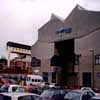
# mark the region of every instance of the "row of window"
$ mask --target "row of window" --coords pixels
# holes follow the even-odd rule
[[[96,55],[98,56],[95,56],[95,64],[99,65],[100,63],[100,55]]]
[[[18,48],[11,47],[8,49],[15,50],[19,50],[25,52],[29,52],[30,54],[30,50]]]
[[[45,72],[43,72],[43,80],[46,82],[48,82],[48,78],[50,74],[51,73]],[[52,72],[51,74],[52,78],[52,83],[56,83],[56,72]]]
[[[43,80],[37,79],[32,79],[29,77],[27,77],[27,81],[37,82],[41,82]]]
[[[32,66],[35,67],[40,67],[41,65],[41,60],[39,59],[32,59]],[[81,56],[77,55],[75,57],[74,63],[75,65],[79,65],[80,61],[79,62],[80,57]],[[96,65],[100,65],[100,55],[96,55],[95,58],[95,63]],[[60,65],[59,62],[60,61],[56,59],[52,61],[52,58],[51,61],[51,66],[53,62],[53,66],[54,64],[56,67],[57,64]]]
[[[100,65],[100,55],[96,55],[94,59],[96,65]],[[75,65],[79,65],[80,61],[79,63],[79,56],[76,55],[75,58]]]

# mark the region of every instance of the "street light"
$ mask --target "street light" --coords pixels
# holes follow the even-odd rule
[[[94,89],[94,84],[95,86],[94,81],[94,63],[95,65],[94,60],[94,49],[90,49],[90,51],[92,54],[92,85]]]
[[[80,68],[81,70],[80,65],[80,60],[81,54],[78,54],[78,77],[79,79],[78,84],[80,87]]]

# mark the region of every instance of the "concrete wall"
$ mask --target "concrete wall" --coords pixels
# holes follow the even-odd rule
[[[54,43],[42,42],[38,41],[35,43],[36,44],[32,46],[32,57],[37,57],[39,59],[49,59],[53,56],[54,52]]]
[[[80,81],[81,79],[81,85],[82,83],[82,73],[85,72],[91,72],[92,74],[92,63],[93,65],[92,58],[92,52],[90,52],[91,49],[94,50],[94,56],[100,54],[100,42],[99,44],[100,37],[100,33],[99,35],[100,31],[99,29],[98,31],[96,31],[88,35],[81,38],[75,40],[75,53],[77,54],[81,54],[80,61],[80,66],[79,64],[80,70],[80,75],[81,73],[80,77],[81,75],[80,79],[81,77]],[[94,75],[95,73],[94,77],[95,81],[95,85],[96,87],[100,87],[100,83],[99,85],[100,81],[100,78],[96,76],[98,71],[99,73],[100,71],[100,65],[94,65]]]

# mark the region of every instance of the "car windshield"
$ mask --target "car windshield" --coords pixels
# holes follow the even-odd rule
[[[46,90],[41,94],[41,97],[52,97],[54,93],[54,91],[50,91]]]
[[[45,90],[41,95],[41,97],[51,97],[55,95],[65,94],[65,91],[64,90],[60,90],[56,89],[58,90]]]
[[[64,98],[70,100],[80,100],[81,93],[80,92],[70,91],[72,92],[68,92],[65,96]]]
[[[17,92],[25,92],[25,88],[22,87],[18,87],[16,91]]]

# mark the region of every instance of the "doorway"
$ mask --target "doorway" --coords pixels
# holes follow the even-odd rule
[[[91,72],[83,72],[83,86],[85,86],[88,87],[86,86],[91,87]]]
[[[61,68],[61,75],[59,75],[60,80],[60,84],[64,85],[68,85],[68,83],[69,83],[74,83],[69,81],[73,79],[73,75],[74,77],[75,75],[74,80],[77,75],[74,73],[74,63],[75,59],[73,58],[75,58],[74,49],[74,39],[70,39],[68,40],[67,40],[55,42],[55,48],[54,46],[55,51],[54,55],[51,59],[51,66],[56,66]],[[71,85],[73,84],[69,84]]]

